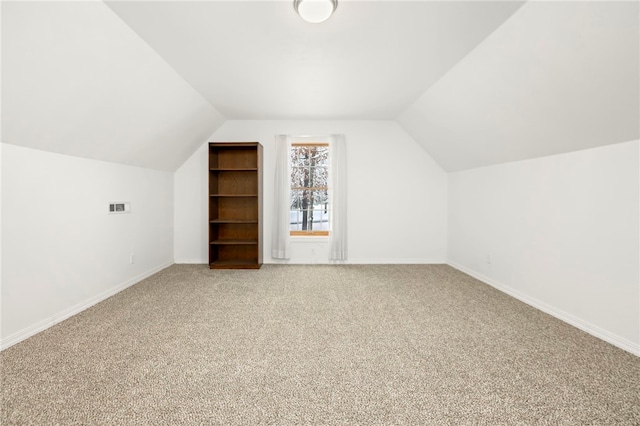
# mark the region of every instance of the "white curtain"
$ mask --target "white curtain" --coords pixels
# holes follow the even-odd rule
[[[290,244],[289,216],[290,200],[290,161],[289,161],[291,141],[286,135],[276,135],[275,139],[276,149],[276,163],[275,176],[274,199],[274,218],[272,240],[272,258],[277,259],[289,259],[291,251]]]
[[[336,135],[331,135],[329,143],[330,149],[330,164],[329,201],[332,211],[332,215],[330,219],[329,246],[329,260],[347,260],[347,192],[346,169],[346,149],[345,136],[341,134]]]

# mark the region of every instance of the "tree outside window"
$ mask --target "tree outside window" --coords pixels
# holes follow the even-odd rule
[[[329,148],[327,143],[300,143],[291,145],[291,155],[290,226],[290,235],[307,235],[311,236],[328,235],[330,215],[328,192],[329,160]]]

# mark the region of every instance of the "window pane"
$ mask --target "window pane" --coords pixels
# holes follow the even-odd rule
[[[328,147],[314,147],[310,153],[310,157],[311,165],[318,166],[328,166]]]
[[[299,190],[291,190],[291,209],[293,209],[297,210],[302,208],[302,201],[303,191]]]
[[[292,167],[290,181],[291,179],[291,187],[328,187],[328,169],[325,167],[320,167],[306,166],[304,167]]]
[[[301,194],[301,203],[300,208],[303,210],[311,208],[312,204],[312,197],[313,191],[307,190],[302,190],[298,192],[302,193]]]
[[[305,185],[305,169],[300,167],[292,167],[291,172],[291,187],[304,187]]]
[[[313,210],[303,210],[302,213],[302,230],[305,230],[310,231],[315,229],[314,225],[313,216]]]
[[[321,215],[321,219],[318,222],[314,223],[315,229],[318,230],[323,230],[328,231],[329,229],[329,217],[328,212],[329,211],[325,212],[322,210],[320,211]]]
[[[325,210],[327,209],[328,197],[328,192],[325,190],[319,190],[313,192],[313,203],[314,209],[320,209]]]
[[[301,228],[301,216],[300,211],[296,210],[294,211],[290,211],[289,215],[290,221],[290,230],[300,230]]]
[[[310,182],[312,187],[328,187],[328,169],[325,167],[311,167],[310,171],[311,173]]]
[[[309,166],[312,160],[312,156],[311,154],[310,147],[303,147],[299,146],[297,147],[292,147],[291,153],[292,165],[295,166]]]
[[[311,232],[316,231],[329,230],[328,198],[327,190],[328,182],[328,146],[294,146],[291,150],[291,175],[290,179],[291,187],[290,230],[295,231],[304,231]]]
[[[328,166],[328,147],[322,146],[293,146],[291,149],[291,162],[293,166]]]

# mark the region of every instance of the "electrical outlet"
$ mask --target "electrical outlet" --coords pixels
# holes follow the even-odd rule
[[[486,263],[490,265],[492,263],[491,260],[491,255],[487,254],[486,259]]]
[[[135,262],[135,256],[132,252],[132,254],[130,254],[130,264],[134,264]]]

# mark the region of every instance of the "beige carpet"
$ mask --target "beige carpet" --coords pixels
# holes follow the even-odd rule
[[[527,306],[450,267],[441,265],[291,266],[266,265],[259,271],[214,271],[199,265],[175,265],[74,317],[1,353],[2,395],[0,424],[101,424],[108,425],[145,424],[295,425],[300,424],[380,425],[403,424],[553,424],[640,424],[640,359]]]

